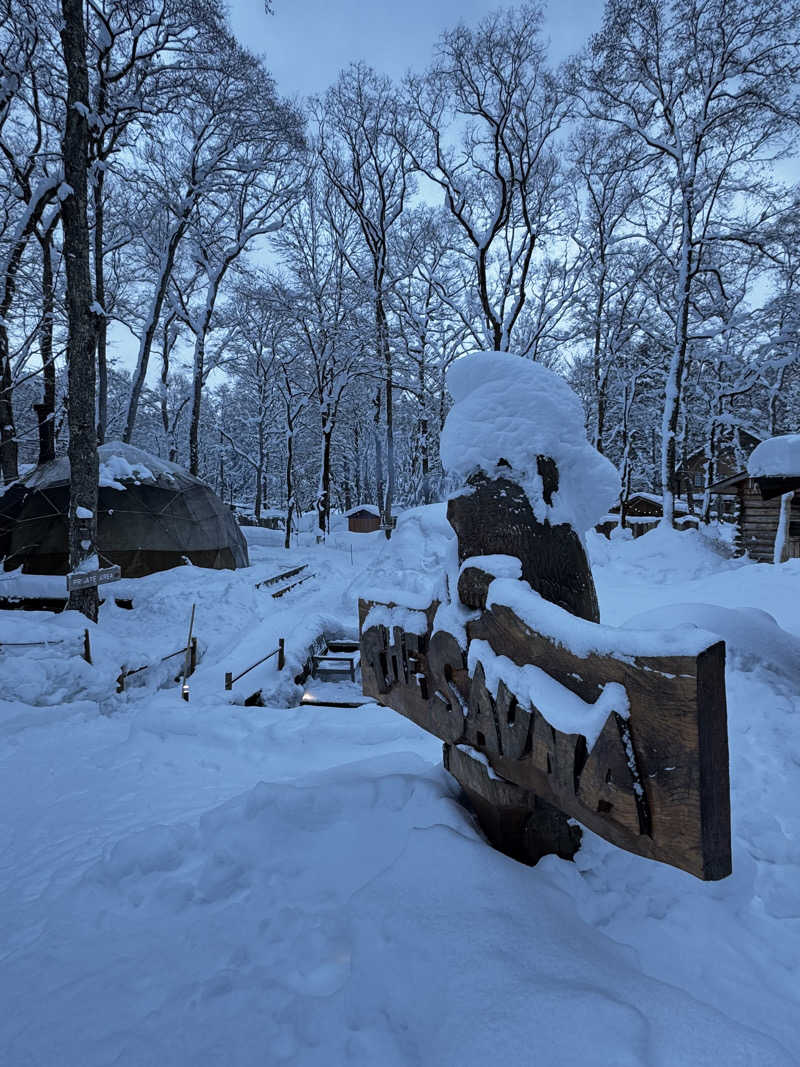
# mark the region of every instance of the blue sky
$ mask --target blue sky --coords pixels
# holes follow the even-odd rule
[[[502,4],[476,0],[334,0],[273,0],[274,15],[266,15],[263,0],[231,0],[231,19],[238,38],[253,51],[263,53],[283,95],[292,96],[323,92],[334,80],[339,70],[352,61],[363,60],[379,71],[398,78],[410,67],[421,69],[427,65],[438,34],[462,20],[472,24]],[[545,34],[550,38],[552,60],[560,60],[578,50],[601,24],[603,0],[552,0],[546,13]]]

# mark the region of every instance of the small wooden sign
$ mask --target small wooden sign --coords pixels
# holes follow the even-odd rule
[[[119,565],[113,565],[109,567],[87,572],[72,572],[67,575],[67,591],[85,589],[116,581],[121,579],[121,569]]]

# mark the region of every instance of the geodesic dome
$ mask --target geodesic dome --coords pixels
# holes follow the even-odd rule
[[[213,569],[232,569],[249,565],[247,544],[231,511],[207,485],[179,466],[119,441],[100,446],[100,483],[98,501],[98,544],[101,567],[119,563],[123,577],[138,577],[188,562]],[[69,459],[62,456],[29,472],[0,495],[0,558],[6,571],[21,568],[25,574],[67,574],[68,566]]]

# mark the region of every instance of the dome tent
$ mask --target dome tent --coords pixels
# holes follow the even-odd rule
[[[249,565],[247,544],[232,513],[207,485],[177,465],[120,442],[110,442],[99,447],[98,545],[101,565],[120,564],[123,577],[138,577],[189,562],[195,565],[216,569],[232,569]],[[33,469],[0,495],[0,558],[6,571],[21,568],[27,574],[67,574],[68,566],[69,458],[63,456]]]

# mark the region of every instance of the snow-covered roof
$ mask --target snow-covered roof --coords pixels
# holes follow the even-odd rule
[[[369,504],[360,504],[344,512],[344,517],[347,518],[360,513],[366,513],[378,517],[380,516],[380,511],[376,506]]]
[[[773,478],[790,477],[800,477],[800,434],[788,434],[770,438],[764,441],[755,448],[748,459],[747,468],[748,473],[752,478],[767,477]]]
[[[447,371],[447,387],[455,402],[449,414],[441,436],[440,453],[445,470],[463,480],[481,470],[490,477],[507,476],[524,488],[538,519],[571,524],[580,534],[590,528],[609,508],[619,493],[619,476],[612,464],[586,441],[583,405],[565,380],[539,364],[508,352],[476,352],[456,360]],[[559,486],[551,505],[545,504],[537,460],[539,456],[551,457],[558,466]],[[508,466],[497,466],[502,459]]]
[[[641,491],[630,494],[629,502],[637,499],[663,507],[663,495]],[[674,512],[688,512],[688,503],[675,497],[674,502]]]
[[[139,483],[164,481],[169,484],[175,481],[176,476],[189,477],[186,471],[179,466],[136,447],[119,441],[112,441],[101,445],[98,450],[99,460],[99,485],[122,490],[125,482]],[[41,488],[65,482],[69,479],[70,468],[69,457],[64,455],[34,469],[20,480],[30,488]]]

